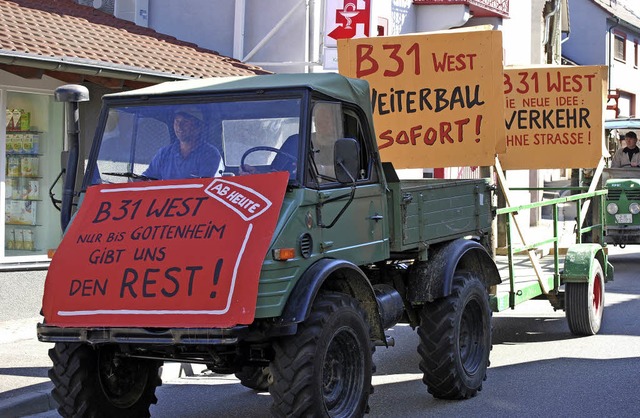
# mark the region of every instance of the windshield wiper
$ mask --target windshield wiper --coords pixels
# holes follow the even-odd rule
[[[138,180],[148,181],[153,180],[159,180],[156,178],[130,172],[105,172],[101,174],[120,177],[124,177],[133,179]]]

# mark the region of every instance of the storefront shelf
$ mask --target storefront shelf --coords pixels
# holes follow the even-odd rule
[[[6,152],[6,155],[9,156],[32,156],[36,157],[43,156],[43,154],[39,153],[35,153],[17,152]]]

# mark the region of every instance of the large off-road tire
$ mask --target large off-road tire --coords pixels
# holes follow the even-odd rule
[[[154,389],[162,383],[158,373],[161,362],[157,361],[122,357],[117,355],[120,351],[116,345],[109,345],[93,348],[85,344],[71,343],[57,343],[49,351],[49,357],[53,360],[53,365],[48,374],[55,386],[51,393],[59,406],[58,411],[62,417],[150,417],[149,406],[157,402]]]
[[[418,351],[421,357],[420,368],[424,372],[423,380],[428,390],[434,397],[444,399],[465,399],[475,396],[482,388],[482,384],[486,377],[486,371],[489,365],[489,355],[491,348],[491,312],[486,288],[477,275],[467,272],[456,272],[453,281],[452,291],[449,296],[426,304],[421,311],[418,332],[420,339]]]
[[[299,325],[297,335],[279,339],[274,345],[275,355],[270,367],[274,382],[269,387],[273,400],[272,412],[274,416],[301,417],[359,417],[368,412],[368,398],[371,391],[372,361],[373,346],[370,337],[370,329],[364,312],[357,300],[345,294],[328,292],[319,294],[315,301],[309,318]]]
[[[270,372],[269,367],[253,366],[244,366],[241,371],[235,373],[235,376],[239,379],[241,384],[246,387],[259,392],[267,392],[270,384]]]
[[[566,315],[570,330],[575,335],[595,335],[600,329],[603,316],[604,306],[605,284],[603,271],[600,263],[596,261],[596,265],[589,283],[565,283],[565,303]]]

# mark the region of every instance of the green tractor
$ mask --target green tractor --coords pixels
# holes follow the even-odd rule
[[[640,244],[640,166],[634,166],[630,164],[618,164],[621,166],[612,166],[604,170],[603,178],[604,188],[608,190],[605,206],[606,210],[604,215],[605,223],[605,242],[609,244],[618,245],[623,248],[628,244]],[[623,138],[629,132],[640,133],[640,119],[626,118],[605,121],[605,127],[609,140],[609,150],[612,156],[621,148],[628,147]]]

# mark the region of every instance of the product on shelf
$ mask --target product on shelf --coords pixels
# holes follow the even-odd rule
[[[37,180],[28,180],[28,185],[26,199],[33,200],[38,200],[39,198],[39,181]]]
[[[13,134],[12,137],[12,141],[13,153],[15,154],[19,154],[23,152],[24,151],[23,146],[23,139],[24,135],[22,134]]]
[[[27,133],[22,135],[21,141],[22,152],[32,154],[37,154],[39,151],[39,135],[32,133]]]
[[[7,108],[6,111],[6,130],[8,131],[13,130],[14,126],[12,114],[12,112],[11,110]]]
[[[27,131],[31,129],[31,123],[30,112],[28,112],[23,109],[6,109],[6,131]]]
[[[7,229],[5,234],[6,238],[6,248],[9,250],[15,249],[15,230],[13,229]]]
[[[14,178],[6,178],[5,183],[6,198],[10,199],[14,199],[18,198],[19,192],[18,187],[18,179]]]
[[[15,236],[14,247],[16,250],[20,250],[24,249],[23,233],[23,229],[15,229]]]
[[[23,229],[22,232],[23,246],[24,250],[28,250],[30,251],[34,250],[34,246],[33,231],[30,229]]]
[[[35,202],[24,200],[12,200],[7,203],[5,210],[6,214],[5,219],[6,223],[20,225],[36,225],[36,216],[37,202]]]
[[[21,162],[20,157],[16,156],[9,155],[7,158],[7,175],[10,177],[17,177],[21,175],[21,166],[20,168]]]
[[[38,157],[22,156],[20,162],[20,175],[27,177],[38,177],[38,161],[39,163]]]

